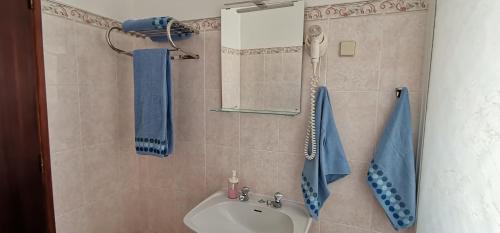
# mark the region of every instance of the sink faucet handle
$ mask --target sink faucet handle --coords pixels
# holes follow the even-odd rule
[[[250,191],[250,188],[246,186],[241,189],[241,194],[247,195]]]
[[[239,200],[243,202],[247,201],[249,200],[249,196],[248,193],[250,192],[250,188],[245,186],[245,187],[242,188],[239,196]]]
[[[274,194],[274,198],[276,203],[280,203],[284,196],[284,195],[279,192],[277,192]]]

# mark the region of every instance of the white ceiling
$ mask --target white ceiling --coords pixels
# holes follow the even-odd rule
[[[142,18],[156,16],[171,16],[181,20],[198,19],[202,18],[219,17],[221,9],[224,3],[240,1],[238,0],[58,0],[64,3],[104,16],[122,21],[131,18]],[[326,5],[335,3],[356,2],[356,0],[305,0],[306,7],[309,6]]]

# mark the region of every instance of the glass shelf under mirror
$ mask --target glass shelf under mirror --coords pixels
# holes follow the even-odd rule
[[[263,110],[243,109],[233,109],[223,108],[220,108],[216,109],[212,109],[209,111],[222,112],[230,112],[249,113],[263,114],[276,115],[291,116],[295,116],[299,114],[300,112],[301,111],[296,112],[284,111],[275,111]]]

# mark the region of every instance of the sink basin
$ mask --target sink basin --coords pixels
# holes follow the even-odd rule
[[[258,200],[269,200],[274,198],[257,194],[250,194],[250,200],[246,202],[241,202],[238,200],[232,200],[227,198],[225,193],[221,191],[215,193],[203,201],[190,211],[184,218],[184,223],[195,232],[200,233],[307,233],[311,223],[311,219],[301,204],[284,200],[282,208],[278,208],[269,207],[264,203],[259,203]]]

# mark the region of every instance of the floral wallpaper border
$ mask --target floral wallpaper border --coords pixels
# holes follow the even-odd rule
[[[105,17],[94,14],[84,10],[54,1],[50,0],[42,0],[42,12],[49,15],[59,16],[60,17],[77,22],[90,25],[100,28],[107,29],[114,26],[120,26],[122,22]]]
[[[196,29],[200,31],[216,31],[220,30],[221,26],[221,22],[220,17],[216,17],[212,18],[208,18],[202,19],[190,20],[182,21],[182,22],[187,24]]]
[[[357,2],[309,7],[305,7],[305,20],[319,20],[358,16],[362,16],[380,14],[398,13],[424,10],[428,10],[428,0],[366,0]],[[58,16],[74,21],[106,29],[113,26],[120,26],[122,22],[94,14],[84,10],[51,0],[42,0],[42,12],[46,14]],[[221,22],[220,17],[210,18],[182,21],[200,31],[218,31],[221,27]]]
[[[367,1],[362,1],[350,3],[326,5],[322,6],[307,7],[305,10],[305,20],[314,20],[331,19],[356,16],[362,16],[380,14],[400,13],[413,11],[428,10],[428,0],[365,0]]]
[[[237,55],[251,55],[268,54],[289,53],[302,53],[303,46],[292,46],[290,47],[277,47],[267,48],[249,49],[245,49],[241,50],[227,47],[222,47],[220,51],[224,54]]]

